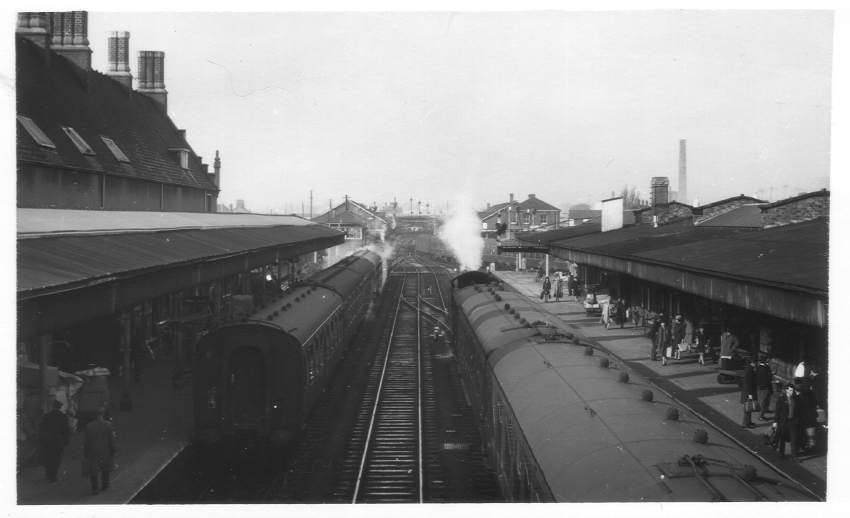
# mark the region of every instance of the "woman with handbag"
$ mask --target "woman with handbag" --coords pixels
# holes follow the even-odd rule
[[[743,378],[741,382],[741,389],[740,400],[743,406],[742,428],[754,428],[755,426],[752,420],[752,413],[760,410],[757,395],[757,389],[755,367],[754,363],[750,361],[745,368]]]

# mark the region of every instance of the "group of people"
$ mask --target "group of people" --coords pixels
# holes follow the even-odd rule
[[[769,442],[782,456],[789,455],[795,459],[798,454],[811,452],[816,446],[816,429],[818,422],[819,397],[817,393],[817,373],[808,372],[798,377],[795,372],[795,381],[783,384],[781,391],[776,398],[771,433],[768,437]],[[766,356],[760,355],[757,363],[751,361],[745,368],[741,386],[741,394],[740,399],[743,406],[742,428],[753,428],[752,413],[759,412],[759,418],[764,421],[770,420],[764,415],[769,412],[773,396],[773,375]]]
[[[607,329],[614,325],[619,325],[620,328],[624,328],[625,324],[631,317],[632,308],[627,303],[624,299],[613,299],[609,304],[607,318],[604,323]]]
[[[683,318],[682,315],[676,315],[672,320],[668,321],[663,314],[657,314],[650,324],[648,335],[651,339],[650,359],[657,362],[660,355],[662,365],[667,365],[670,359],[680,359],[682,351],[693,349],[698,355],[698,363],[704,365],[706,356],[712,352],[711,341],[703,326],[699,324],[694,330],[691,323]]]
[[[542,290],[540,295],[540,299],[547,303],[552,297],[558,303],[565,295],[570,296],[578,296],[579,292],[579,281],[574,275],[562,275],[559,273],[554,274],[554,282],[548,275],[544,275],[541,269],[538,273],[538,279],[542,281]]]
[[[106,419],[106,409],[102,407],[98,409],[96,417],[85,426],[82,466],[83,476],[89,477],[93,494],[108,489],[110,483],[109,476],[114,466],[114,456],[116,452],[115,435],[111,421]],[[62,402],[54,401],[51,410],[42,417],[39,432],[39,443],[41,462],[44,467],[47,480],[52,483],[57,481],[63,451],[70,441],[71,429],[67,415],[62,412]]]

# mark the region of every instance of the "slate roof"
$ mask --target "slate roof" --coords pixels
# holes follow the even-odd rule
[[[106,75],[93,70],[83,70],[62,56],[39,47],[25,38],[16,35],[17,67],[17,114],[31,118],[56,146],[55,150],[38,146],[21,124],[17,122],[17,161],[22,162],[131,177],[162,183],[194,187],[214,191],[219,191],[202,169],[201,160],[194,152],[189,152],[189,169],[183,170],[170,148],[191,148],[172,121],[153,100],[143,94],[132,91]],[[73,127],[93,149],[95,156],[82,155],[60,126]],[[117,161],[100,136],[111,138],[130,160],[130,164]]]
[[[503,210],[511,204],[511,202],[505,202],[497,204],[491,206],[487,209],[483,211],[479,211],[478,215],[481,220],[486,219]],[[516,203],[513,204],[516,205]]]
[[[760,282],[824,295],[828,294],[828,220],[824,218],[762,230],[744,227],[693,226],[687,217],[677,222],[657,227],[647,226],[628,227],[615,231],[596,233],[553,242],[555,247],[615,258],[653,264],[660,264],[685,271],[689,270],[729,278]]]
[[[542,210],[559,211],[560,209],[547,203],[536,197],[531,197],[518,204],[518,209],[521,211],[525,211],[526,209],[537,210]]]
[[[386,219],[382,217],[377,213],[373,212],[363,205],[353,200],[348,200],[349,208],[346,209],[346,202],[341,203],[332,209],[313,218],[311,221],[322,224],[337,223],[347,225],[367,225],[370,217],[376,218],[384,223],[387,223]]]
[[[748,227],[759,228],[763,226],[762,209],[758,204],[752,205],[744,205],[712,217],[700,222],[698,226],[715,226],[738,227]]]
[[[547,244],[551,242],[600,232],[602,224],[598,221],[590,221],[583,224],[569,227],[563,227],[552,230],[540,232],[524,232],[516,234],[517,239],[528,243],[535,243]]]

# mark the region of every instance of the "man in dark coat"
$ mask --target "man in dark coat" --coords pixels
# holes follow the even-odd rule
[[[777,434],[779,438],[778,445],[780,456],[784,457],[784,442],[790,442],[790,446],[791,456],[795,459],[797,454],[800,418],[800,404],[798,396],[794,387],[792,384],[787,384],[777,402],[774,425],[777,429]]]
[[[758,403],[755,366],[751,361],[745,368],[741,386],[740,400],[743,406],[743,410],[742,427],[747,428],[754,428],[755,426],[752,421],[752,413],[755,409]]]
[[[656,334],[659,349],[660,347],[662,365],[667,365],[669,359],[668,348],[671,347],[672,339],[670,329],[667,325],[666,321],[662,319]],[[672,353],[672,348],[670,352]]]
[[[46,477],[49,482],[56,482],[58,470],[61,463],[61,458],[64,447],[68,444],[70,435],[70,428],[67,416],[61,411],[62,403],[54,400],[52,410],[44,415],[40,424],[39,437],[41,459],[45,469]]]
[[[113,468],[113,457],[116,451],[112,424],[104,419],[105,409],[101,407],[97,412],[97,417],[91,422],[86,425],[83,457],[89,468],[89,474],[93,495],[100,490],[106,490],[109,486],[109,474]]]
[[[758,364],[756,367],[756,383],[758,396],[758,400],[761,406],[760,415],[760,420],[767,420],[765,413],[769,411],[771,397],[772,393],[773,373],[765,355],[760,355]]]

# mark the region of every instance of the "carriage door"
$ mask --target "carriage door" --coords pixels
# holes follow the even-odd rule
[[[236,428],[257,429],[265,414],[266,384],[263,353],[254,347],[239,347],[232,352],[230,360],[229,384],[231,419]]]

